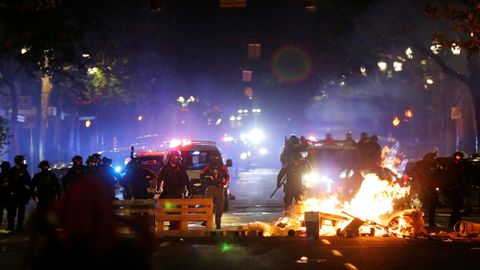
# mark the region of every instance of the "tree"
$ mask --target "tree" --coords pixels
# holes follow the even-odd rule
[[[428,52],[432,58],[446,75],[465,84],[468,88],[470,95],[472,96],[475,110],[476,130],[476,149],[478,153],[480,138],[480,78],[478,75],[480,72],[480,1],[476,0],[464,0],[462,5],[448,5],[440,7],[436,7],[428,5],[425,10],[426,14],[432,18],[446,22],[450,25],[451,29],[443,29],[433,34],[432,43],[438,49],[442,48],[451,49],[454,54],[459,55],[461,54],[465,56],[466,64],[466,72],[462,73],[452,66],[450,61],[448,61],[439,54],[432,52]]]

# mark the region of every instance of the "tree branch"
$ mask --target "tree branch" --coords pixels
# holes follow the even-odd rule
[[[435,62],[441,69],[445,74],[466,84],[466,85],[470,85],[470,78],[458,72],[457,72],[446,64],[444,60],[438,55],[434,54],[434,53],[415,42],[415,43],[414,47],[425,55],[433,59]]]

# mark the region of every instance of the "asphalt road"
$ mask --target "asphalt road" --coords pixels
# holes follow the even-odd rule
[[[357,237],[353,238],[333,237],[321,237],[317,240],[308,240],[304,237],[285,237],[216,236],[197,238],[164,238],[154,241],[155,251],[152,258],[153,269],[247,269],[251,270],[268,269],[401,269],[480,269],[480,239],[419,238]],[[272,223],[282,216],[283,208],[283,193],[281,189],[272,199],[268,199],[275,186],[277,172],[273,170],[258,170],[241,173],[239,178],[231,181],[231,191],[237,199],[231,201],[230,211],[223,216],[223,227],[236,226],[258,221]],[[30,244],[25,232],[11,234],[0,234],[0,269],[18,269],[20,262],[25,261],[25,251]],[[440,210],[437,221],[443,225],[448,219],[448,210]],[[473,221],[480,220],[477,216],[467,217]],[[125,259],[119,256],[118,261]]]

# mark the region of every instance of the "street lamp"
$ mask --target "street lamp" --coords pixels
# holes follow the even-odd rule
[[[387,68],[387,63],[382,60],[377,63],[377,64],[379,68],[381,71],[385,71]]]

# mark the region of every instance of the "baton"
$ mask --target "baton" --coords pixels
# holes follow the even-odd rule
[[[269,198],[271,199],[281,186],[279,187],[277,187],[272,193]],[[286,175],[287,174],[283,175],[282,180],[279,182],[283,185],[286,179]]]

